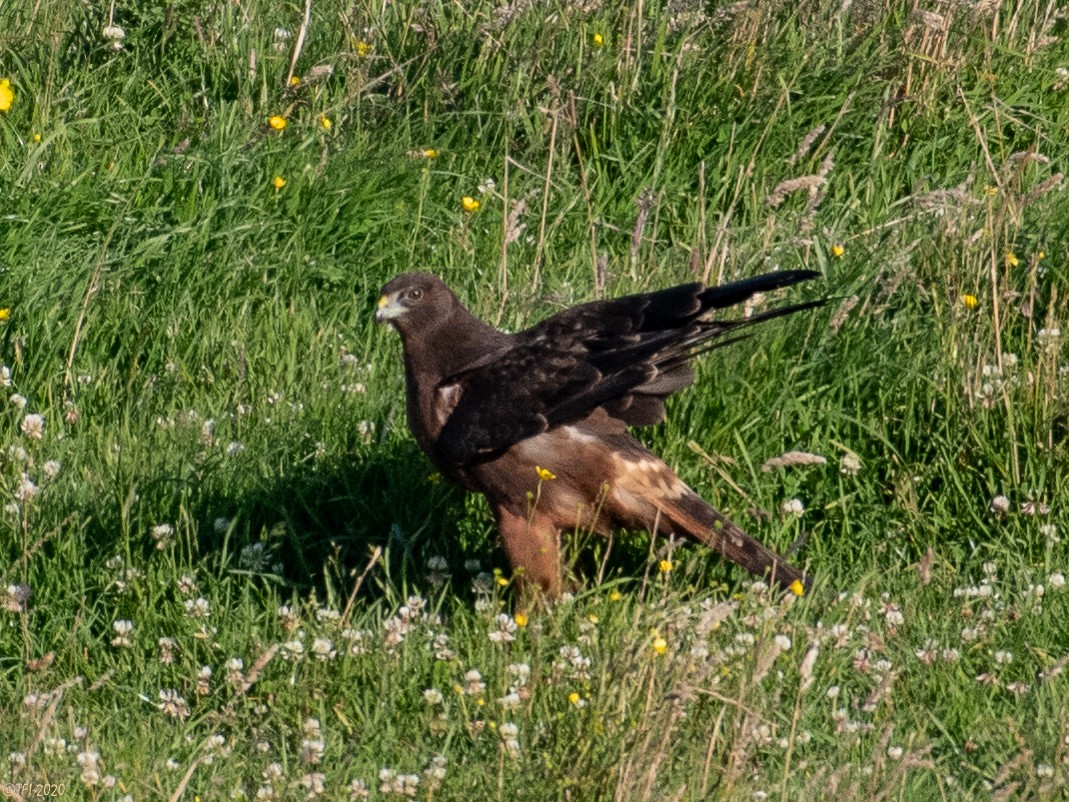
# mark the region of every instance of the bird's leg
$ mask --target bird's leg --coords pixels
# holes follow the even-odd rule
[[[528,597],[539,590],[550,598],[559,597],[561,590],[561,562],[560,533],[550,517],[533,508],[526,516],[498,507],[495,512],[500,536],[513,571],[514,577],[522,597]]]

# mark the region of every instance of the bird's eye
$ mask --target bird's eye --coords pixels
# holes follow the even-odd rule
[[[422,289],[418,288],[412,288],[408,293],[408,297],[412,300],[419,300],[423,295]]]

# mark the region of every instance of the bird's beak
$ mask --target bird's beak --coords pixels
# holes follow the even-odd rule
[[[398,301],[396,295],[392,297],[387,295],[384,295],[379,298],[375,315],[375,319],[377,323],[383,323],[396,318],[403,314],[407,310]]]

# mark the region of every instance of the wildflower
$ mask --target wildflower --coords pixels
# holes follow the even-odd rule
[[[14,98],[14,93],[10,86],[9,79],[0,79],[0,111],[7,112],[13,104]]]
[[[11,312],[10,308],[5,307],[0,309],[0,322],[7,321],[10,319]],[[8,384],[4,386],[9,386]]]
[[[28,401],[25,396],[17,393],[10,396],[10,402],[18,408],[22,409],[27,405]]]
[[[975,309],[978,305],[978,297],[972,294],[963,294],[961,298],[962,304],[968,309]]]
[[[1005,650],[1000,650],[995,652],[993,656],[996,664],[1001,665],[1007,665],[1013,662],[1013,653]]]
[[[373,45],[363,41],[358,41],[356,45],[356,50],[358,57],[365,58],[370,55],[373,49]]]
[[[1051,587],[1055,589],[1060,589],[1064,587],[1066,583],[1066,578],[1064,574],[1060,573],[1055,573],[1050,575],[1049,580],[1048,580]]]
[[[62,465],[58,460],[48,460],[43,464],[42,468],[45,475],[48,479],[53,479],[61,473]]]
[[[40,414],[33,413],[25,416],[20,424],[20,429],[28,438],[36,440],[42,439],[43,434],[44,422],[43,418]]]
[[[517,627],[522,628],[526,627],[528,620],[527,616],[523,613],[517,613],[513,619]]]
[[[985,191],[987,196],[993,197],[999,194],[999,188],[995,186],[987,186]]]
[[[123,49],[122,41],[125,39],[125,30],[118,25],[110,24],[102,29],[102,36],[109,41],[109,46],[116,51]]]
[[[165,715],[183,720],[189,716],[190,710],[186,701],[176,690],[170,689],[164,689],[159,692],[160,703],[156,705]]]
[[[652,643],[653,652],[659,655],[664,655],[667,651],[668,645],[667,640],[660,636],[654,636]]]
[[[174,650],[177,645],[175,638],[163,636],[158,639],[158,644],[161,650],[160,659],[161,664],[168,665],[174,663]]]
[[[803,504],[798,498],[793,498],[783,502],[781,505],[781,511],[785,514],[801,518],[805,510]]]
[[[609,600],[613,602],[618,601],[623,597],[618,591],[614,590],[609,594]]]
[[[502,613],[498,615],[496,620],[497,628],[489,633],[488,637],[492,642],[499,643],[512,642],[515,638],[515,632],[517,628],[516,622],[508,614]]]
[[[1008,267],[1015,267],[1019,265],[1019,261],[1017,256],[1012,252],[1008,252],[1005,257],[1005,265]]]
[[[582,701],[581,697],[579,693],[574,691],[568,694],[568,698],[569,702],[574,705],[579,706]]]
[[[430,688],[423,691],[422,695],[425,702],[433,706],[443,704],[443,695],[438,689]]]
[[[319,116],[319,123],[322,129],[326,131],[330,130],[332,126],[332,120],[324,114]]]
[[[329,639],[321,638],[315,638],[311,648],[312,654],[317,658],[324,661],[331,660],[335,658],[337,654],[333,644]]]
[[[545,481],[550,481],[554,480],[558,477],[548,469],[536,465],[536,472],[540,480]],[[476,203],[476,209],[478,204]]]
[[[594,33],[592,39],[594,47],[602,47],[604,44],[604,39],[602,33]]]
[[[477,190],[481,195],[485,195],[494,192],[496,188],[496,183],[493,178],[488,178],[477,184]]]
[[[268,123],[270,127],[277,131],[281,131],[285,129],[288,124],[286,118],[280,115],[274,115],[269,118]]]
[[[292,76],[289,80],[289,85],[295,87],[300,84],[300,78],[297,76]]]
[[[126,646],[130,645],[129,635],[135,627],[130,620],[121,619],[113,622],[113,629],[116,633],[116,637],[112,639],[111,644],[118,647]]]
[[[1039,250],[1036,254],[1036,259],[1041,261],[1046,257],[1045,253],[1043,250]]]
[[[469,213],[473,213],[478,210],[480,206],[480,202],[470,196],[464,196],[461,201],[464,210]]]
[[[272,184],[276,191],[278,191],[285,187],[287,183],[286,179],[279,175],[277,175],[272,179]]]
[[[423,156],[428,159],[434,159],[438,158],[439,154],[439,150],[432,148],[427,148],[422,151]]]
[[[21,502],[28,502],[36,496],[37,492],[37,487],[27,474],[23,473],[19,484],[16,489],[15,494],[16,499]]]
[[[156,546],[158,550],[164,549],[171,543],[174,533],[174,527],[168,523],[163,523],[155,526],[150,530],[150,535],[156,542]]]
[[[481,674],[477,669],[472,669],[465,673],[464,678],[464,686],[462,690],[465,695],[474,696],[481,694],[485,691],[486,686],[482,679]]]
[[[668,573],[672,571],[674,567],[672,560],[663,559],[659,561],[658,567],[661,573]]]
[[[800,580],[796,579],[790,583],[789,588],[792,593],[800,598],[803,594],[804,596],[805,589],[803,584]]]
[[[840,243],[835,243],[832,247],[831,251],[833,256],[836,258],[842,258],[845,252],[845,247]]]
[[[1007,513],[1010,508],[1010,503],[1008,498],[1003,495],[996,495],[991,501],[989,507],[991,511],[999,515]]]
[[[900,746],[890,746],[887,750],[888,757],[889,757],[893,760],[899,760],[902,756],[905,750]]]

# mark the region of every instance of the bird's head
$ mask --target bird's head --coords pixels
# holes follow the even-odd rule
[[[376,322],[382,323],[389,322],[400,331],[418,328],[425,330],[435,322],[446,318],[458,302],[451,290],[437,277],[428,273],[417,272],[398,275],[382,288],[375,313]]]

